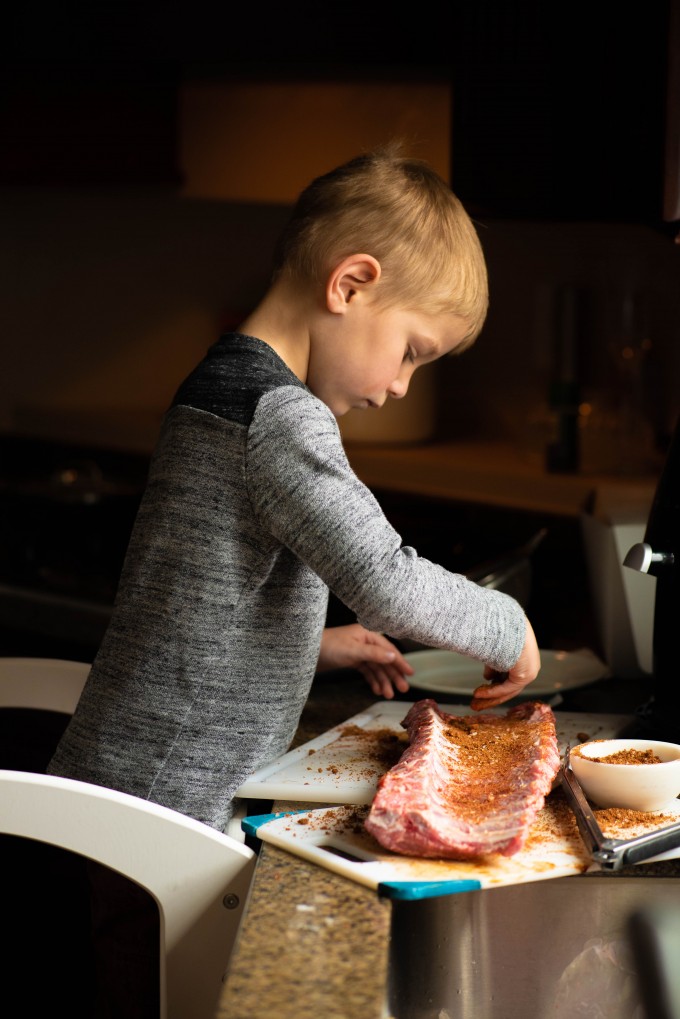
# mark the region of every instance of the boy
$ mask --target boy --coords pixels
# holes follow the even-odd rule
[[[162,429],[123,570],[112,619],[79,704],[49,768],[52,773],[105,785],[161,803],[223,830],[231,817],[236,789],[254,770],[288,750],[316,670],[338,667],[359,667],[377,695],[408,690],[409,666],[383,633],[465,653],[486,663],[485,678],[507,678],[476,690],[473,707],[498,704],[517,694],[539,672],[539,654],[531,627],[517,602],[422,559],[402,542],[346,461],[336,419],[353,407],[378,408],[389,398],[403,398],[416,367],[472,344],[482,327],[487,307],[486,267],[474,227],[449,187],[423,162],[402,157],[395,145],[356,159],[312,182],[300,197],[278,247],[271,287],[237,333],[222,337],[180,387]],[[354,626],[324,629],[329,587],[358,616]]]

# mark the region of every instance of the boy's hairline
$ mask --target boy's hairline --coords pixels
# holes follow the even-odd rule
[[[340,231],[339,250],[335,243],[317,245],[319,224],[325,220],[326,229],[337,225],[338,206],[330,207],[330,219],[326,219],[327,209],[323,211],[310,237],[316,237],[301,260],[296,238],[305,234],[292,234],[294,247],[288,251],[286,241],[278,243],[272,281],[285,278],[309,291],[324,284],[334,266],[348,255],[341,250],[354,233],[353,251],[371,254],[385,269],[378,297],[381,306],[400,306],[432,314],[453,314],[469,323],[470,336],[464,339],[461,352],[475,341],[485,322],[488,304],[488,287],[484,258],[475,225],[456,196],[452,195],[454,203],[453,209],[447,201],[440,209],[447,208],[448,212],[441,214],[452,227],[457,243],[465,246],[470,235],[479,253],[480,258],[471,250],[458,252],[462,259],[462,275],[457,271],[456,260],[432,259],[429,264],[430,279],[426,279],[425,246],[405,233],[397,249],[411,248],[410,254],[421,260],[420,268],[411,261],[408,249],[391,252],[385,265],[385,250],[376,256],[369,239],[367,244],[357,244],[358,234],[350,218],[350,228]],[[404,168],[410,164],[424,168],[450,193],[450,189],[426,161],[401,154],[404,142],[394,140],[349,162],[344,167],[364,165],[369,170],[375,156],[379,164],[386,154],[388,163],[395,158]],[[412,287],[403,302],[403,289],[396,263],[405,254],[404,268]],[[311,182],[299,197],[295,209],[305,195],[344,168],[340,167]],[[440,212],[435,210],[438,202],[433,199],[426,204],[439,221]],[[384,230],[380,235],[379,247],[385,245]],[[321,260],[313,261],[314,246]],[[445,253],[443,244],[437,249],[440,256]],[[471,232],[464,226],[465,220],[470,224]],[[315,213],[314,205],[305,212]],[[302,230],[307,230],[301,218],[300,223]],[[396,261],[391,263],[391,255],[396,255]],[[481,256],[482,269],[477,268]],[[307,261],[309,251],[313,258]]]

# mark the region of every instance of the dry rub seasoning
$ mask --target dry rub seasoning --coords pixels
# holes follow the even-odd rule
[[[614,753],[600,757],[588,757],[587,759],[599,763],[634,765],[663,763],[656,753],[651,749],[642,750],[638,749],[629,748],[620,750]]]

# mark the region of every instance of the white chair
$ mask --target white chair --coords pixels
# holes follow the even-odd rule
[[[32,772],[0,770],[0,832],[36,840],[80,854],[112,868],[145,888],[157,902],[161,923],[161,999],[163,1019],[203,1019],[212,1016],[242,916],[256,860],[254,852],[245,846],[239,818],[246,812],[243,804],[224,834],[179,813],[147,801],[98,786]],[[73,714],[90,669],[91,664],[57,659],[0,657],[0,708],[24,708]]]
[[[90,671],[90,663],[50,658],[0,657],[0,708],[20,708],[46,710],[69,714],[73,714]],[[227,826],[227,834],[238,841],[244,842],[245,837],[240,824],[246,814],[246,802],[236,803],[234,814]]]
[[[55,845],[102,863],[141,885],[154,897],[159,907],[161,938],[160,994],[162,1019],[207,1019],[215,1015],[219,994],[246,903],[256,859],[254,851],[231,837],[168,808],[102,787],[57,777],[18,771],[0,770],[0,832]]]
[[[41,709],[73,714],[91,667],[89,663],[49,658],[11,657],[0,657],[0,707]]]

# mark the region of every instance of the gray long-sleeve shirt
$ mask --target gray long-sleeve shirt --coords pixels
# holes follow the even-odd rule
[[[268,345],[252,337],[229,334],[216,343],[179,390],[164,421],[122,573],[112,618],[77,708],[50,764],[49,772],[107,786],[163,804],[222,830],[231,816],[234,792],[254,770],[288,750],[315,673],[330,588],[369,629],[468,654],[504,672],[517,661],[525,636],[524,612],[512,598],[483,588],[424,559],[403,544],[370,491],[356,478],[345,456],[337,424],[329,409],[311,394]]]

